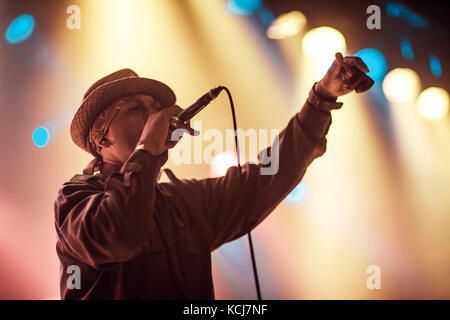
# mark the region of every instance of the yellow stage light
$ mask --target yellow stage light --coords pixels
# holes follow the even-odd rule
[[[313,62],[318,72],[325,73],[334,60],[336,51],[344,54],[346,49],[346,43],[345,38],[341,32],[333,28],[324,26],[312,29],[306,33],[302,41],[302,46],[305,56]]]
[[[237,165],[237,157],[235,153],[230,151],[226,151],[221,153],[220,153],[213,158],[210,165],[210,177],[217,177],[224,176],[226,173],[229,167]]]
[[[416,98],[418,93],[420,89],[420,81],[419,77],[416,72],[411,69],[407,68],[396,68],[388,73],[385,77],[382,85],[384,93],[386,97],[390,102],[399,103],[403,103],[408,102]]]
[[[306,19],[303,13],[299,11],[295,10],[288,13],[281,15],[275,20],[272,23],[266,32],[267,37],[273,39],[280,39],[295,35],[299,33],[303,29],[306,24]]]
[[[418,98],[417,103],[417,110],[421,116],[428,120],[441,120],[449,111],[449,96],[448,92],[444,89],[436,87],[430,87],[421,92]]]

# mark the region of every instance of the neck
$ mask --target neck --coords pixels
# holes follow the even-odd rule
[[[121,169],[122,165],[123,164],[115,164],[104,162],[101,169],[101,174],[106,176],[112,173],[117,172]]]

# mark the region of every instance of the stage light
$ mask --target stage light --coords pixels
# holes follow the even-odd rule
[[[325,73],[335,59],[335,53],[338,52],[345,54],[346,46],[346,42],[344,37],[341,32],[333,28],[324,26],[312,29],[305,34],[302,41],[302,46],[305,56],[313,62],[316,69],[319,73]]]
[[[37,127],[39,128],[35,129],[32,135],[32,139],[35,145],[39,147],[43,147],[46,146],[49,140],[49,132],[47,128],[45,127]]]
[[[227,0],[226,5],[226,9],[230,12],[234,14],[243,16],[252,14],[262,6],[262,0]]]
[[[275,18],[274,14],[267,8],[263,7],[262,8],[257,10],[256,14],[263,25],[267,27],[268,26],[270,26],[275,19]]]
[[[417,109],[420,115],[424,118],[428,120],[441,120],[449,111],[449,96],[448,92],[444,89],[437,87],[431,87],[422,91],[419,96],[417,102]]]
[[[332,55],[334,60],[334,54],[338,51],[344,51],[346,47],[345,39],[341,32],[333,28],[324,26],[325,27],[320,27],[309,30],[305,35],[302,41],[302,47],[304,52],[306,56],[310,58],[314,58],[324,53],[328,55]]]
[[[368,74],[374,81],[378,81],[383,78],[387,71],[387,66],[386,61],[383,54],[379,50],[372,48],[365,48],[356,53],[355,55],[361,58],[366,64],[370,70]]]
[[[272,23],[266,32],[267,37],[273,39],[280,39],[295,35],[299,33],[303,29],[306,24],[306,19],[303,13],[299,11],[295,10],[288,13],[281,15],[274,21]]]
[[[408,68],[396,68],[388,73],[385,77],[382,85],[384,93],[387,99],[391,102],[397,103],[401,103],[408,102],[416,98],[417,95],[420,88],[420,80],[416,72]]]
[[[389,16],[394,17],[400,17],[401,15],[401,5],[394,3],[388,3],[386,7],[386,10]]]
[[[439,77],[442,76],[442,66],[440,61],[438,57],[437,56],[432,54],[429,59],[430,68],[432,73],[435,77]]]
[[[285,203],[290,204],[296,204],[300,202],[305,198],[307,193],[306,191],[306,187],[304,182],[300,182],[288,195],[284,200]]]
[[[386,10],[388,14],[388,16],[399,18],[404,20],[408,22],[411,26],[424,28],[428,27],[428,24],[426,20],[422,17],[404,5],[403,5],[399,3],[388,3],[386,6]]]
[[[223,176],[225,175],[228,168],[232,166],[236,166],[237,164],[237,158],[235,152],[226,151],[216,155],[212,160],[210,166],[210,176],[213,177],[218,177]]]
[[[6,41],[10,44],[17,44],[24,41],[30,37],[33,32],[35,24],[34,18],[28,14],[24,14],[14,19],[10,24],[7,29],[5,33],[5,37]]]
[[[404,59],[410,60],[414,59],[414,52],[412,48],[411,43],[407,40],[402,40],[400,43],[400,45],[401,53]]]

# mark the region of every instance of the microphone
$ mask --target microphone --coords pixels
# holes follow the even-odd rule
[[[219,95],[219,93],[226,87],[219,86],[212,89],[202,96],[192,104],[176,115],[172,116],[172,119],[179,120],[183,123],[191,119],[210,103],[214,99]]]

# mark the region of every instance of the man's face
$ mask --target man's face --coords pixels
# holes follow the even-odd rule
[[[103,146],[101,152],[104,161],[116,164],[125,162],[134,150],[138,142],[146,122],[148,118],[162,109],[160,103],[151,96],[143,94],[136,94],[126,97],[120,98],[113,102],[109,108],[115,108],[118,103],[122,104],[121,109],[112,121],[106,135],[107,140],[113,145],[107,147]]]

